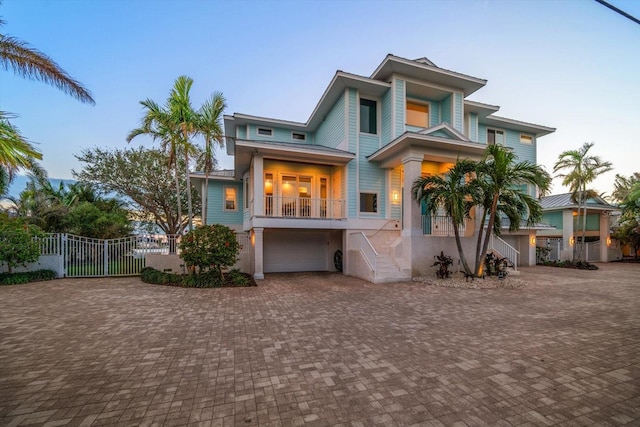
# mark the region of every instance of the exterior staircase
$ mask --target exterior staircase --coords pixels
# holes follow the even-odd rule
[[[513,265],[513,267],[508,267],[507,270],[509,274],[514,275],[519,275],[520,273],[517,268],[519,261],[520,252],[510,245],[505,241],[499,237],[495,236],[492,234],[490,239],[488,252],[492,252],[496,255],[501,258],[507,258]]]
[[[404,281],[410,281],[412,278],[410,265],[403,265],[402,259],[396,256],[396,250],[401,241],[401,234],[399,230],[380,230],[372,236],[369,240],[376,253],[376,266],[374,274],[374,283],[382,283]]]

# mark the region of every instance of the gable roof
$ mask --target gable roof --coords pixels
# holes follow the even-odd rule
[[[443,132],[449,135],[452,139],[467,142],[471,142],[471,140],[451,126],[448,122],[444,122],[440,124],[429,128],[426,128],[416,133],[424,135],[430,135],[437,136],[436,133],[439,132]]]
[[[435,64],[426,58],[421,58],[417,60],[412,60],[396,56],[392,54],[388,54],[382,62],[371,75],[372,79],[384,81],[388,81],[392,74],[396,73],[401,75],[406,76],[419,80],[424,80],[439,84],[444,86],[457,88],[463,91],[465,97],[473,93],[486,85],[487,80],[463,74],[435,66]]]
[[[540,204],[543,210],[549,210],[569,208],[577,208],[578,204],[572,200],[572,193],[565,193],[561,194],[553,195],[542,197],[540,199]],[[597,197],[588,199],[586,204],[588,209],[611,210],[617,210],[617,207],[608,203],[604,199],[599,196],[595,196]]]

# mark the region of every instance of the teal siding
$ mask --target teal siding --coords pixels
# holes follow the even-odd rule
[[[455,100],[454,105],[454,119],[452,124],[455,129],[461,133],[464,133],[463,122],[463,98],[461,93],[455,93],[454,96]]]
[[[396,107],[395,128],[396,126],[394,138],[399,136],[404,133],[405,129],[405,110],[406,106],[405,89],[405,82],[402,80],[396,80],[395,109]]]
[[[477,142],[486,145],[487,143],[487,126],[484,124],[479,123],[478,126],[478,138]]]
[[[386,213],[385,210],[387,197],[386,192],[387,192],[385,176],[385,170],[378,167],[377,163],[369,162],[365,157],[376,151],[379,146],[379,137],[372,135],[360,134],[359,152],[358,156],[359,172],[359,192],[369,192],[378,194],[378,214],[365,214],[368,216],[372,215],[384,217]],[[359,201],[359,193],[354,199]]]
[[[381,100],[381,107],[382,109],[381,114],[382,118],[381,131],[381,142],[383,146],[389,143],[392,139],[392,91],[388,90],[383,96]]]
[[[449,95],[441,101],[440,105],[441,109],[441,123],[445,122],[451,125],[452,125],[451,108],[452,97]]]
[[[308,136],[306,141],[301,141],[292,139],[292,130],[287,128],[276,127],[268,126],[259,126],[251,124],[248,126],[249,130],[249,134],[246,139],[255,140],[267,141],[290,142],[304,144],[309,144],[310,136],[308,133],[296,131],[294,132],[304,133]],[[266,128],[273,129],[273,135],[269,137],[269,136],[258,135],[257,131],[258,127],[262,127]]]
[[[207,210],[207,224],[239,225],[243,223],[243,187],[241,182],[227,181],[214,181],[210,180],[208,189]],[[237,207],[236,211],[224,211],[224,198],[223,194],[224,188],[229,186],[236,187]]]
[[[469,134],[469,138],[473,141],[478,142],[478,117],[476,113],[470,113]]]
[[[237,126],[236,129],[236,137],[242,139],[246,138],[246,126]]]
[[[357,138],[358,132],[357,114],[358,108],[358,101],[357,90],[350,88],[348,94],[349,98],[348,103],[349,108],[348,117],[349,128],[348,143],[349,151],[353,153],[357,153],[357,146],[358,142]],[[348,217],[357,217],[357,196],[356,192],[357,168],[357,159],[353,159],[347,166],[348,205]]]
[[[507,129],[506,134],[507,146],[511,147],[513,151],[517,156],[519,161],[527,161],[532,163],[536,163],[536,150],[535,143],[531,144],[521,144],[520,139],[521,132]],[[534,135],[528,134],[526,134],[532,136]]]
[[[323,122],[320,125],[315,133],[315,144],[335,148],[345,139],[345,97],[343,93],[335,103]]]
[[[543,213],[541,222],[555,227],[559,230],[563,229],[563,211],[553,211],[551,212],[547,212]]]
[[[444,138],[448,138],[451,139],[451,136],[447,133],[442,130],[437,130],[437,131],[430,133],[430,135]]]
[[[398,191],[401,199],[402,195],[401,173],[400,168],[397,168],[390,171],[390,176],[391,186],[392,190]],[[392,219],[401,220],[401,206],[402,200],[398,203],[391,203],[390,212],[390,218]]]

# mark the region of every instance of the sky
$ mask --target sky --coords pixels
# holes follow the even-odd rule
[[[149,98],[164,103],[177,76],[186,75],[193,78],[192,99],[197,108],[216,90],[227,98],[227,114],[240,113],[306,122],[337,69],[369,77],[388,53],[411,59],[426,57],[441,67],[488,80],[487,85],[467,99],[501,106],[498,115],[556,128],[556,132],[538,140],[538,162],[551,172],[560,152],[578,148],[585,142],[595,142],[591,153],[613,163],[614,171],[600,177],[591,186],[600,192],[611,193],[616,173],[629,176],[640,169],[640,26],[592,0],[565,0],[335,1],[75,0],[4,0],[0,7],[0,17],[6,22],[0,33],[22,39],[48,55],[92,92],[96,106],[87,105],[44,83],[26,80],[0,69],[0,109],[20,115],[13,122],[43,153],[42,165],[53,178],[69,178],[83,167],[73,156],[90,147],[127,148],[126,135],[139,125],[143,112],[139,101]],[[639,0],[608,0],[635,17],[640,17]],[[221,151],[217,153],[220,168],[233,168],[233,159]],[[554,194],[566,191],[556,177],[552,190]],[[143,137],[132,145],[152,146],[151,140]]]

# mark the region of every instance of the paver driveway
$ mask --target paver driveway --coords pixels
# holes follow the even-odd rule
[[[536,282],[527,288],[514,290],[465,290],[434,287],[415,283],[375,285],[336,274],[270,275],[259,287],[209,290],[173,288],[143,284],[137,278],[73,280],[0,287],[0,425],[9,425],[281,425],[538,425],[640,425],[640,265],[608,265],[593,273],[538,267],[525,269],[523,277]]]

